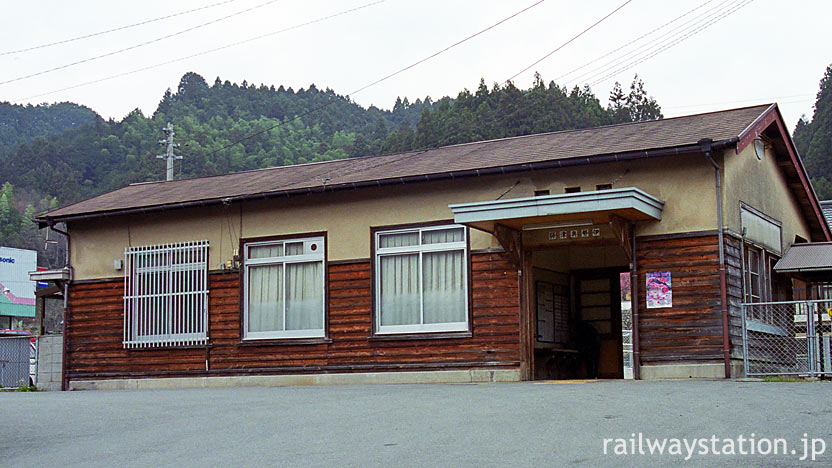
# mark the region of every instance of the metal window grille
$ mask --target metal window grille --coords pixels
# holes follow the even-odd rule
[[[175,243],[152,246],[128,247],[125,251],[124,332],[124,348],[134,348],[169,346],[189,346],[207,343],[208,311],[207,262],[209,242],[203,241]]]

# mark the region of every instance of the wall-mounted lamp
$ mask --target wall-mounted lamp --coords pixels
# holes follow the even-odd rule
[[[762,160],[765,154],[766,144],[765,140],[761,136],[757,136],[753,141],[754,150],[758,160]]]

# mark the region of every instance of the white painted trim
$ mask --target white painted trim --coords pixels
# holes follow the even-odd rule
[[[326,337],[326,284],[327,266],[325,260],[326,242],[324,236],[312,236],[264,241],[248,242],[243,245],[244,256],[243,317],[243,341],[252,341],[268,339],[321,338]],[[286,315],[285,311],[286,293],[286,265],[301,263],[320,263],[322,267],[322,280],[321,284],[322,304],[321,314],[323,326],[319,329],[289,330],[278,330],[255,332],[248,331],[249,317],[249,283],[251,267],[262,266],[279,266],[281,270],[282,285],[281,298],[281,305],[284,309],[283,317],[285,326]],[[267,246],[276,246],[281,245],[282,256],[249,258],[250,247]],[[304,254],[286,255],[285,244],[302,242],[304,246]],[[312,251],[310,247],[314,242],[321,246],[317,251]]]
[[[657,220],[661,220],[665,202],[635,187],[627,188],[593,191],[502,200],[455,204],[448,205],[454,214],[454,222],[461,224],[478,222],[552,215],[590,213],[594,212],[627,209],[634,209]]]
[[[470,253],[468,249],[468,231],[465,226],[457,224],[442,225],[377,231],[373,239],[375,250],[374,268],[375,288],[375,333],[381,335],[389,335],[415,333],[448,332],[469,331],[469,294],[468,265]],[[424,323],[424,291],[422,281],[422,262],[423,253],[441,252],[462,251],[465,264],[463,268],[464,308],[465,321],[459,322],[425,324],[425,323],[402,325],[382,325],[381,290],[381,257],[401,255],[419,255],[418,267],[420,298],[420,320]],[[461,241],[441,243],[423,244],[423,232],[452,229],[460,228],[464,237]],[[418,237],[418,244],[400,247],[378,247],[382,236],[390,234],[400,234],[410,232],[416,233]]]

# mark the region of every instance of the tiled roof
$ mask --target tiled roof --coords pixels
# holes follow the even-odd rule
[[[581,159],[588,160],[596,156],[696,145],[700,139],[709,138],[716,142],[736,138],[771,106],[770,104],[652,121],[615,125],[586,129],[547,133],[462,144],[411,152],[271,168],[216,176],[161,182],[135,184],[40,215],[39,220],[50,218],[56,221],[82,215],[106,214],[114,211],[155,209],[195,202],[238,197],[257,196],[363,183],[468,171],[549,161]]]
[[[804,243],[792,245],[783,257],[777,263],[774,268],[778,272],[784,273],[791,272],[824,271],[828,272],[832,271],[832,242],[817,242],[815,243]]]
[[[827,200],[823,201],[819,201],[823,212],[824,217],[826,220],[828,225],[832,226],[832,200]]]

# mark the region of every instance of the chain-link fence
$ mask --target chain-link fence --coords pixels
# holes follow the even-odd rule
[[[17,387],[23,385],[29,385],[31,382],[31,360],[32,352],[31,337],[27,336],[21,337],[0,337],[0,387]]]
[[[813,301],[799,301],[743,304],[743,344],[745,373],[749,376],[772,375],[804,375],[809,376],[832,375],[832,363],[830,359],[830,347],[832,300],[815,300]]]

